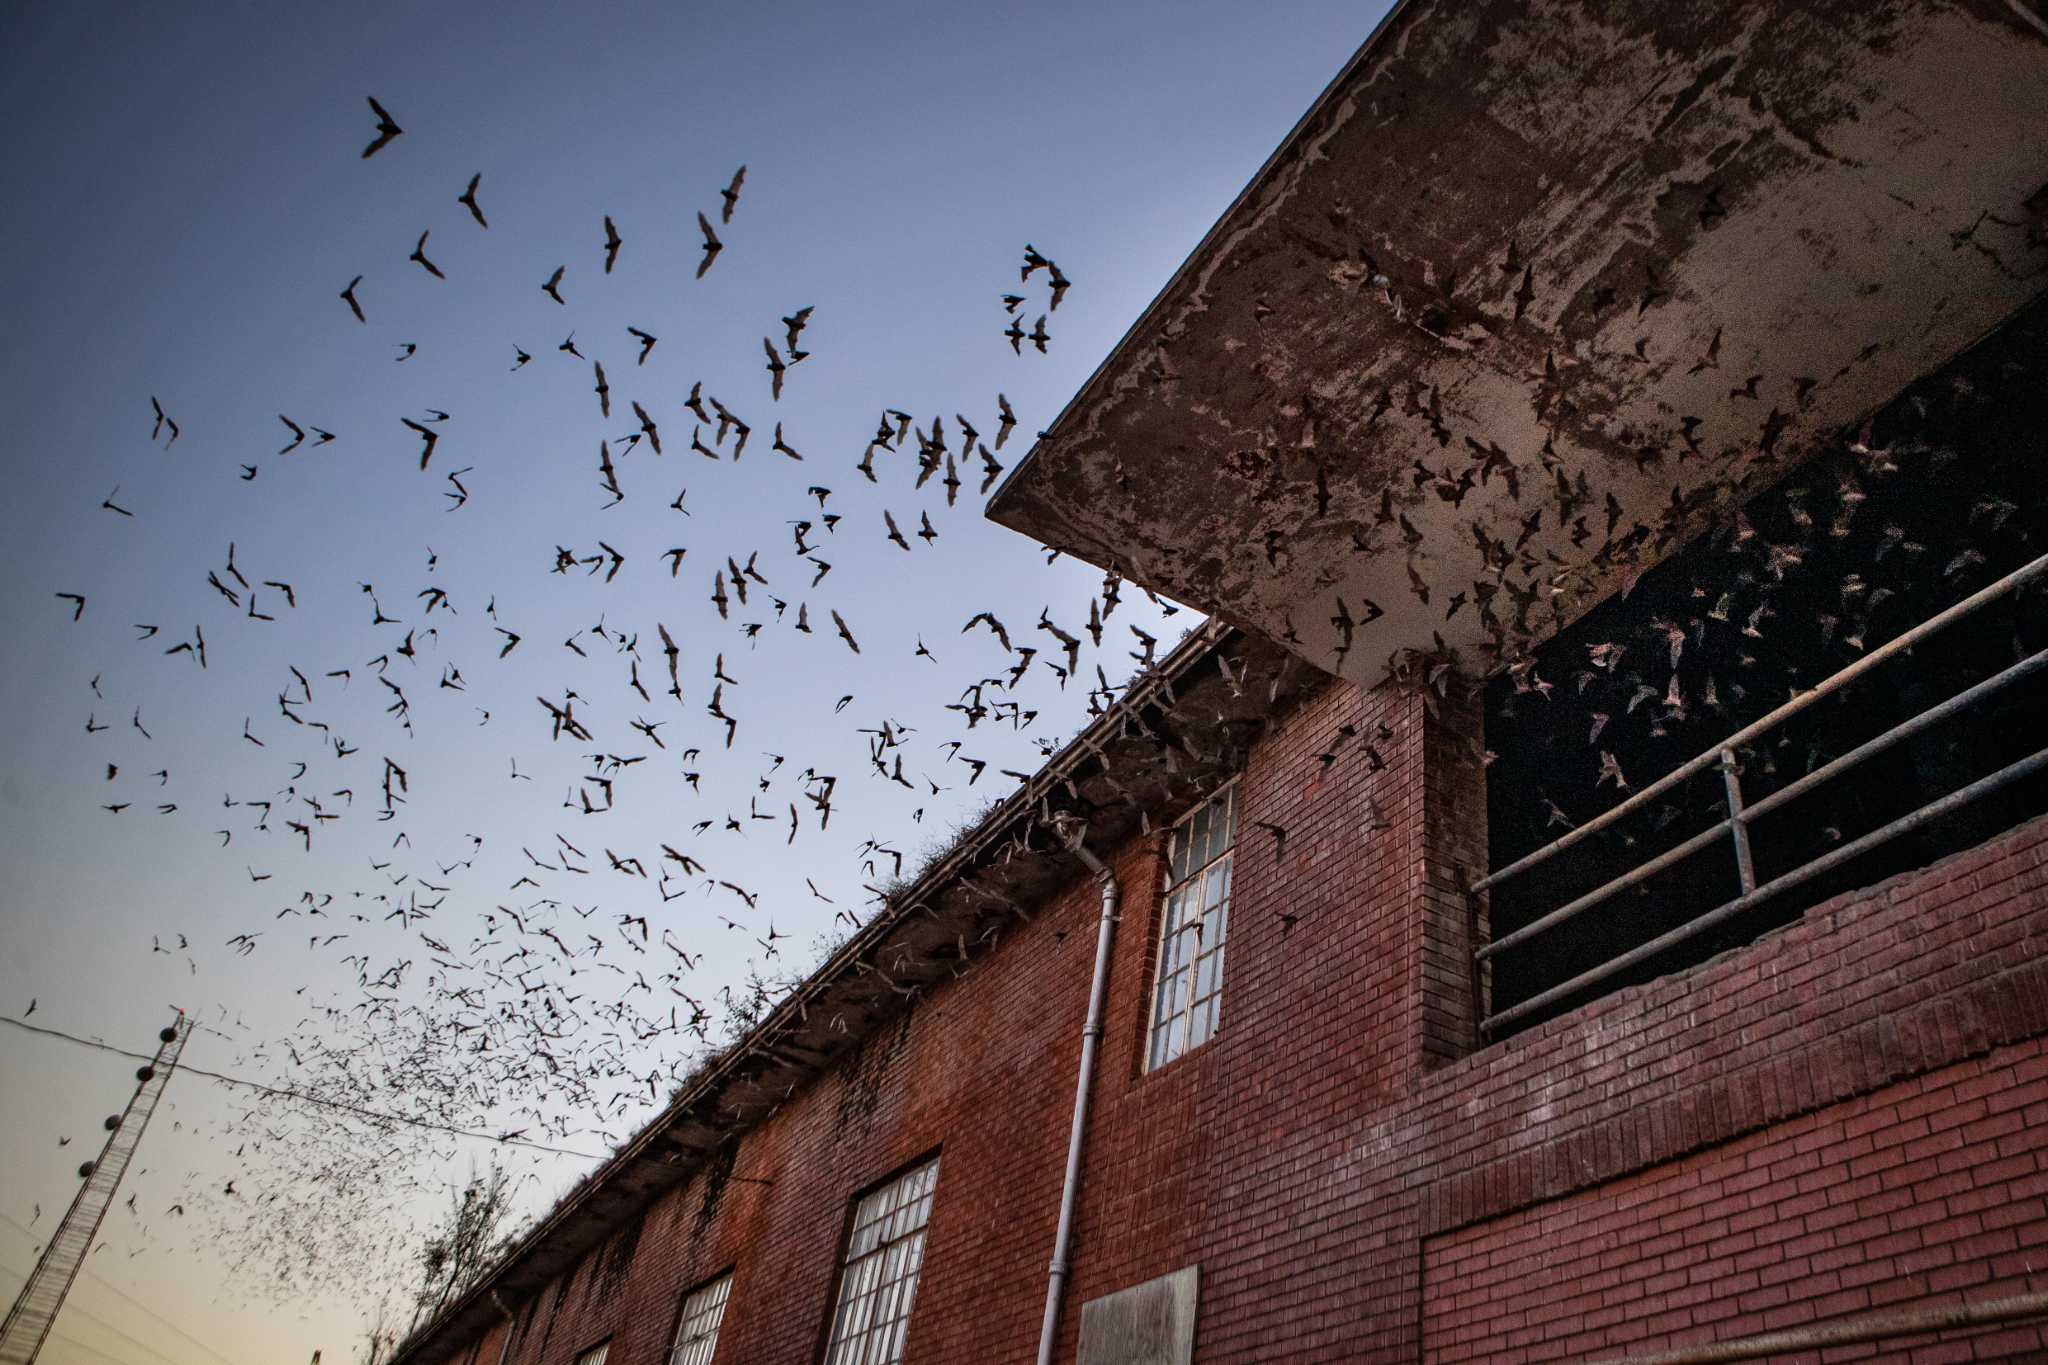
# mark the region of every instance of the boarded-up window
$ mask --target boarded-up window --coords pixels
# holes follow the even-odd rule
[[[1077,1365],[1191,1365],[1193,1350],[1199,1267],[1190,1266],[1168,1275],[1088,1302],[1082,1308]]]

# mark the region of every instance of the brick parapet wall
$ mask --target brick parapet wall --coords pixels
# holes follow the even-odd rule
[[[1431,1125],[1436,1145],[1458,1173],[1432,1188],[1423,1208],[1424,1232],[1436,1232],[1574,1190],[1750,1132],[1762,1126],[2048,1031],[2048,819],[2038,819],[1944,861],[1838,897],[1764,939],[1697,968],[1616,993],[1488,1050],[1441,1074],[1421,1100],[1445,1116]]]
[[[2036,1292],[2048,1283],[2048,1170],[2038,1132],[2048,1121],[2048,1048],[2037,1038],[1911,1078],[1564,1200],[1548,1201],[1429,1240],[1423,1253],[1426,1294],[1445,1309],[1428,1317],[1423,1358],[1446,1365],[1462,1361],[1521,1362],[1650,1352],[1874,1313],[1892,1314],[1965,1296],[1978,1301]],[[1832,1348],[1828,1360],[2041,1359],[2048,1350],[2048,1327],[2031,1320]]]

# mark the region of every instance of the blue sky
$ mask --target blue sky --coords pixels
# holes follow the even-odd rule
[[[103,6],[10,10],[0,25],[0,97],[11,139],[0,391],[12,420],[0,614],[12,646],[0,698],[12,720],[0,790],[0,1012],[136,1048],[181,1004],[208,1023],[187,1060],[248,1078],[303,1085],[286,1045],[350,1036],[318,1009],[362,998],[346,949],[413,966],[397,996],[432,1010],[421,931],[463,949],[495,905],[555,897],[603,924],[642,913],[701,958],[685,989],[705,999],[749,970],[797,971],[865,900],[864,839],[917,858],[1079,724],[1094,665],[1127,677],[1135,623],[1169,643],[1183,627],[1128,588],[1081,682],[1059,688],[1039,611],[1077,633],[1103,577],[979,519],[979,459],[953,508],[936,479],[915,490],[915,443],[878,455],[873,485],[854,470],[882,408],[972,422],[992,445],[1000,390],[1021,422],[999,459],[1019,458],[1374,25],[1381,5],[1002,6],[538,7]],[[354,1352],[367,1277],[487,1144],[411,1142],[388,1186],[332,1202],[302,1179],[308,1164],[376,1139],[181,1076],[139,1160],[137,1213],[116,1209],[49,1359],[183,1365]],[[131,1062],[10,1031],[0,1036],[0,1092],[43,1097],[0,1120],[0,1280],[10,1291],[75,1188],[75,1165],[130,1085]],[[987,607],[1041,654],[1011,696],[1039,716],[1028,730],[943,709],[1015,661],[963,621]],[[1074,279],[1043,357],[1000,336],[1027,240]],[[754,894],[754,907],[697,882],[675,901],[605,866],[600,847],[651,861],[668,841]],[[741,461],[693,456],[685,398],[697,380],[755,427]],[[749,173],[719,261],[698,281],[696,220],[743,161]],[[781,402],[771,402],[760,341],[802,305],[816,308]],[[563,810],[595,750],[649,758],[618,775],[611,815]],[[754,553],[769,583],[722,622],[709,601],[714,569]],[[558,833],[588,851],[592,875],[509,890]],[[590,1163],[529,1153],[516,1157],[525,1208],[540,1206]],[[573,689],[596,743],[552,743],[536,698]],[[901,750],[913,792],[872,773],[861,729],[912,727]],[[628,555],[616,580],[551,573],[557,545],[592,554],[600,539]],[[425,923],[389,922],[401,874],[450,887]],[[624,1098],[562,1144],[599,1152],[647,1112]],[[794,775],[808,767],[840,777],[831,829],[819,830]],[[405,734],[371,663],[411,631],[416,654],[386,665],[413,707]],[[407,768],[411,799],[389,823],[375,819],[383,758]],[[296,666],[315,698],[292,708],[356,750],[342,757],[279,708]],[[268,623],[214,593],[230,544]],[[308,794],[336,813],[304,850],[282,812]],[[635,399],[659,422],[666,454],[620,449]],[[636,1075],[687,1063],[687,1038],[633,1046]],[[683,703],[666,698],[656,621],[682,645]],[[401,418],[449,412],[429,471]],[[569,333],[611,382],[614,416],[600,418],[590,367],[556,350]],[[407,131],[367,162],[374,93]],[[652,702],[628,694],[626,656],[595,625],[634,638]],[[737,740],[703,713],[722,655]],[[830,574],[814,588],[789,524],[804,517]],[[604,509],[598,441],[611,440],[626,503]],[[885,508],[908,536],[928,514],[938,539],[903,552],[883,538]],[[281,414],[337,434],[285,456]],[[182,426],[176,445],[150,442],[152,394]],[[161,651],[203,628],[210,667]],[[592,959],[565,989],[618,995]],[[625,239],[615,273],[601,271],[604,215]],[[488,231],[455,201],[477,172]],[[421,230],[444,282],[406,260]],[[471,501],[450,512],[445,474],[461,468]],[[390,1109],[430,1102],[401,1084],[378,1092]],[[1042,273],[1027,287],[1026,327],[1046,308]],[[831,634],[835,608],[860,638],[857,658]],[[336,297],[357,273],[367,325]],[[990,762],[977,784],[944,743]],[[335,896],[324,924],[285,909]],[[788,938],[766,963],[758,940],[770,922]],[[661,338],[643,367],[627,325]],[[768,449],[778,419],[802,465]],[[811,484],[845,520],[825,533]],[[563,307],[539,289],[563,265]],[[659,720],[663,750],[629,727]],[[503,661],[496,624],[523,636]],[[76,624],[57,592],[88,597]],[[437,587],[458,613],[422,610]],[[248,801],[276,803],[266,832]]]

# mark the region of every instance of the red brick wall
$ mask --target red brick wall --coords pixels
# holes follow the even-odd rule
[[[2048,820],[2033,822],[1949,862],[1831,902],[1763,942],[1690,972],[1626,991],[1473,1054],[1460,867],[1483,855],[1483,792],[1471,717],[1428,718],[1416,698],[1332,684],[1255,747],[1244,777],[1220,1034],[1152,1075],[1141,1071],[1162,873],[1158,838],[1134,840],[1111,858],[1126,896],[1112,967],[1059,1356],[1072,1360],[1082,1301],[1199,1262],[1199,1361],[1416,1360],[1422,1348],[1425,1313],[1424,1257],[1547,1204],[1760,1132],[1767,1143],[1855,1098],[1973,1058],[1986,1075],[2014,1069],[2048,1027]],[[1039,1331],[1098,911],[1097,889],[1079,870],[1068,889],[824,1081],[792,1098],[736,1146],[723,1188],[706,1176],[673,1193],[518,1312],[510,1365],[560,1365],[610,1335],[610,1365],[662,1362],[685,1290],[735,1268],[718,1360],[810,1362],[818,1357],[850,1201],[874,1183],[933,1150],[943,1154],[909,1347],[913,1362],[1028,1359]],[[1965,1254],[1990,1270],[2002,1253]],[[1386,760],[1370,772],[1365,743]]]
[[[1150,957],[1120,950],[1111,986],[1114,1008],[1091,1128],[1072,1286],[1062,1334],[1061,1359],[1072,1359],[1081,1302],[1197,1261],[1202,1266],[1196,1349],[1200,1358],[1299,1359],[1356,1342],[1371,1329],[1374,1307],[1359,1288],[1383,1274],[1396,1250],[1373,1242],[1349,1210],[1349,1153],[1363,1120],[1413,1089],[1424,1065],[1417,977],[1426,926],[1415,910],[1424,892],[1424,717],[1413,698],[1337,685],[1304,707],[1253,753],[1243,780],[1221,1033],[1214,1041],[1150,1075],[1141,1075],[1143,1021],[1152,970]],[[1158,901],[1129,882],[1126,931],[1149,929]],[[1282,845],[1260,823],[1286,828]],[[1372,772],[1368,744],[1386,764]]]
[[[2037,1291],[2048,1281],[2048,1049],[2036,1039],[1795,1118],[1702,1154],[1432,1239],[1425,1245],[1425,1358],[1436,1362],[1557,1360],[1665,1349],[1880,1311],[1895,1313],[1956,1297],[1993,1298]],[[1828,1359],[1946,1360],[2048,1358],[2048,1326],[2019,1324],[1830,1350]]]
[[[1424,1055],[1431,1066],[1453,1061],[1474,1050],[1481,1042],[1475,1025],[1484,1012],[1476,1007],[1488,988],[1490,967],[1475,968],[1471,955],[1476,945],[1488,939],[1485,899],[1469,897],[1464,889],[1485,875],[1489,861],[1488,820],[1482,742],[1483,714],[1476,697],[1464,702],[1449,697],[1438,702],[1441,719],[1433,718],[1425,727],[1424,863],[1421,913],[1425,919],[1418,964]]]
[[[485,1331],[475,1344],[472,1353],[467,1359],[469,1365],[496,1365],[511,1327],[509,1323],[502,1321]]]
[[[1442,1230],[1585,1187],[1937,1067],[2048,1032],[2048,816],[1933,865],[1833,899],[1759,942],[1691,970],[1610,995],[1448,1068],[1422,1099],[1444,1179],[1431,1187],[1422,1212],[1426,1231]]]
[[[1125,899],[1112,965],[1061,1350],[1071,1357],[1083,1300],[1201,1259],[1205,1318],[1265,1273],[1257,1246],[1292,1244],[1291,1258],[1336,1235],[1336,1225],[1297,1218],[1290,1206],[1368,1109],[1394,1101],[1419,1075],[1421,1003],[1411,990],[1423,940],[1412,906],[1422,883],[1422,716],[1412,700],[1333,686],[1257,747],[1244,776],[1220,1036],[1156,1073],[1142,1072],[1163,866],[1157,835],[1113,851]],[[910,1344],[920,1362],[1026,1358],[1039,1331],[1099,908],[1097,887],[1078,870],[1073,885],[975,965],[866,1045],[853,1062],[784,1107],[739,1144],[731,1179],[708,1220],[702,1177],[670,1196],[523,1312],[508,1361],[515,1365],[561,1365],[609,1334],[616,1365],[661,1361],[683,1292],[727,1268],[736,1268],[719,1360],[815,1360],[836,1284],[838,1254],[850,1200],[884,1176],[935,1149],[943,1156]],[[1255,1290],[1203,1329],[1218,1341],[1334,1343],[1357,1338],[1367,1310],[1301,1314]],[[1387,764],[1368,775],[1367,741]],[[1269,1161],[1284,1146],[1304,1154],[1282,1165]],[[1256,825],[1284,825],[1284,843]]]

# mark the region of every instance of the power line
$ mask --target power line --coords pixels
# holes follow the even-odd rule
[[[188,1365],[185,1361],[168,1355],[144,1342],[129,1335],[105,1319],[74,1303],[68,1305],[69,1313],[83,1318],[124,1341],[142,1350],[148,1355],[169,1365]]]
[[[93,1323],[131,1345],[139,1348],[148,1356],[167,1365],[186,1365],[186,1363],[166,1354],[154,1347],[129,1335],[113,1324],[73,1303],[67,1303],[65,1307],[69,1316],[77,1316]],[[72,1338],[61,1336],[57,1338],[88,1350],[93,1349]],[[26,1280],[26,1275],[8,1266],[9,1273]]]
[[[191,1032],[188,1021],[181,1009],[174,1024],[161,1030],[153,1057],[135,1072],[136,1086],[119,1112],[107,1120],[108,1135],[96,1159],[80,1164],[75,1195],[41,1249],[34,1269],[0,1328],[0,1361],[33,1361],[74,1285],[86,1258],[93,1253],[102,1225]]]
[[[107,1291],[156,1321],[224,1365],[237,1365],[231,1359],[195,1337],[153,1309],[87,1267],[83,1273]],[[38,1241],[32,1229],[6,1213],[0,1211],[0,1220],[34,1242]],[[77,1309],[90,1317],[94,1315],[82,1309]]]
[[[130,1361],[123,1357],[115,1356],[85,1344],[72,1337],[52,1332],[52,1338],[97,1359],[109,1362],[113,1365],[136,1365],[136,1362]]]
[[[121,1291],[110,1283],[88,1271],[88,1275],[101,1287],[121,1298],[132,1307],[139,1310],[192,1345],[206,1352],[225,1365],[236,1365],[233,1361],[184,1331],[176,1325]],[[88,1311],[74,1306],[73,1310],[118,1331]],[[152,1353],[162,1355],[161,1351]]]
[[[141,1350],[148,1356],[167,1365],[188,1365],[185,1361],[165,1354],[161,1350],[127,1334],[118,1327],[75,1303],[67,1303],[65,1310],[66,1316],[82,1318]],[[59,1337],[64,1340],[74,1339]]]
[[[352,1113],[364,1118],[445,1132],[462,1137],[594,1161],[606,1160],[605,1156],[551,1146],[522,1139],[461,1128],[405,1115],[383,1112],[206,1070],[181,1062],[178,1070],[225,1084],[248,1088],[278,1098]],[[130,1059],[148,1062],[154,1058],[99,1041],[80,1037],[58,1030],[29,1024],[17,1018],[0,1016],[0,1022],[31,1033],[42,1035]]]

